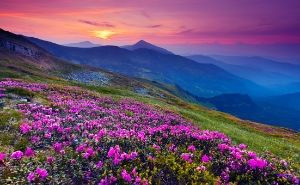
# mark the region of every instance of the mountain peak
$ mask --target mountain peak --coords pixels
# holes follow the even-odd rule
[[[146,40],[141,40],[136,43],[137,44],[150,44],[150,43],[145,41]],[[152,45],[153,44],[151,44],[151,45]]]
[[[88,41],[81,41],[83,42],[79,42],[77,43],[88,44],[94,44],[92,42]]]
[[[152,44],[144,40],[141,40],[136,43],[132,45],[124,46],[122,47],[128,49],[128,50],[145,49],[153,50],[164,54],[173,54],[173,53],[165,49]]]

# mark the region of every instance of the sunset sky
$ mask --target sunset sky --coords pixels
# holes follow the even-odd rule
[[[36,37],[48,40],[62,44],[67,43],[87,40],[101,44],[113,44],[120,45],[133,43],[142,39],[158,44],[172,45],[213,43],[224,44],[244,43],[255,44],[294,43],[300,43],[300,5],[299,0],[185,0],[79,0],[81,1],[67,0],[0,0],[0,27],[13,32]]]

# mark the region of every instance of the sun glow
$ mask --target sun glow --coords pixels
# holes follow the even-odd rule
[[[107,30],[96,30],[98,31],[93,31],[94,35],[99,38],[105,39],[109,39],[110,38],[117,33],[113,32],[115,31]]]

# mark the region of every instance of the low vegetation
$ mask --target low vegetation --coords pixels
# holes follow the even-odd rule
[[[1,132],[2,141],[0,151],[0,171],[2,184],[12,183],[77,184],[161,184],[226,183],[230,182],[240,184],[250,183],[255,184],[270,184],[274,182],[281,184],[298,184],[299,145],[299,135],[295,133],[282,129],[254,124],[250,124],[225,114],[208,110],[199,106],[185,103],[175,97],[168,99],[145,97],[120,89],[118,93],[112,93],[101,86],[96,88],[69,86],[56,84],[32,83],[24,81],[8,79],[0,82],[2,98],[5,105],[2,111]],[[8,98],[12,93],[22,97],[44,97],[48,103],[31,98],[28,102],[20,102],[16,99]],[[266,129],[273,129],[275,134],[264,132],[260,127]],[[15,109],[7,110],[6,104]]]

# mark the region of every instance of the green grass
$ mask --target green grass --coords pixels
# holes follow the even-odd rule
[[[9,127],[11,122],[16,122],[20,121],[22,117],[20,113],[14,110],[2,110],[4,111],[0,111],[0,131],[4,130],[5,128]]]
[[[0,79],[7,78],[16,78],[21,77],[19,75],[6,70],[0,70]]]
[[[80,84],[79,86],[86,89],[93,91],[95,91],[102,94],[112,95],[116,95],[130,97],[134,97],[136,94],[129,90],[116,88],[111,87],[107,87],[103,86],[104,87],[96,86]],[[74,83],[73,85],[79,85],[75,83]]]
[[[1,111],[0,112],[0,150],[6,151],[5,150],[9,147],[13,147],[16,149],[25,149],[25,143],[26,139],[19,136],[18,137],[19,125],[20,121],[22,118],[22,114],[14,110],[3,110]],[[28,140],[26,144],[27,146],[28,142]]]
[[[31,98],[34,97],[35,94],[32,92],[22,88],[7,88],[6,93],[12,93],[20,96],[29,97]]]

